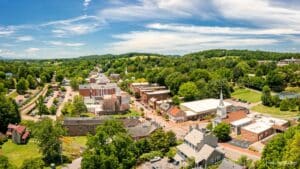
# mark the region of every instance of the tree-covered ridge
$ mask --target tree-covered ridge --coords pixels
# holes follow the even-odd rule
[[[278,60],[276,61],[283,59],[295,57],[293,58],[300,58],[300,54],[298,53],[287,53],[273,52],[263,51],[255,50],[257,51],[245,50],[234,50],[218,49],[214,49],[212,50],[207,50],[193,53],[187,54],[186,53],[185,57],[197,57],[208,58],[217,57],[232,56],[236,56],[241,58],[242,59],[247,60],[251,59],[262,60]]]

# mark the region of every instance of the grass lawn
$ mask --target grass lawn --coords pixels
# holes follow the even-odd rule
[[[261,94],[260,92],[256,92],[249,89],[243,88],[245,89],[240,88],[236,88],[234,92],[230,95],[234,98],[244,100],[248,102],[255,103],[255,102],[259,102],[261,99]]]
[[[3,155],[8,157],[9,161],[14,165],[18,167],[20,167],[25,159],[41,157],[41,153],[39,151],[38,145],[35,143],[33,139],[30,139],[28,143],[25,145],[20,145],[14,144],[10,139],[4,144],[3,144],[1,149],[0,150],[0,154],[4,154]]]
[[[300,93],[300,87],[288,87],[284,90],[286,91],[298,93]]]
[[[87,141],[87,137],[85,136],[79,136],[75,137],[65,137],[62,139],[63,143],[63,154],[70,158],[72,160],[79,157],[86,146]]]
[[[18,95],[17,91],[15,91],[11,92],[8,96],[8,97],[13,99],[17,97]]]
[[[253,107],[252,106],[251,110],[261,113],[266,114],[273,115],[271,116],[282,118],[288,118],[295,117],[300,113],[297,111],[280,111],[280,109],[275,107],[268,107],[261,104],[258,105]]]

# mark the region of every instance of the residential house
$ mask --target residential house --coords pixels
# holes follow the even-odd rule
[[[9,124],[7,128],[6,136],[11,137],[13,142],[17,144],[23,144],[27,143],[28,139],[30,135],[30,133],[27,129],[26,131],[26,127],[21,125],[17,125]]]
[[[174,106],[167,111],[167,112],[169,119],[170,120],[177,123],[178,122],[184,122],[186,119],[185,112],[183,111],[179,108],[175,106]]]
[[[177,153],[174,158],[174,160],[183,165],[189,157],[195,159],[196,167],[205,167],[208,165],[210,165],[222,160],[224,158],[224,154],[221,150],[217,148],[217,144],[218,140],[212,133],[208,132],[204,129],[200,129],[198,127],[194,128],[190,128],[190,130],[188,134],[184,137],[184,141],[181,145],[177,146]]]

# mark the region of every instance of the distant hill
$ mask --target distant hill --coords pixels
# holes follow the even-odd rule
[[[300,53],[285,53],[275,52],[263,51],[239,50],[234,50],[218,49],[215,49],[211,50],[206,50],[188,54],[184,55],[184,57],[200,57],[207,58],[216,57],[235,56],[241,57],[243,59],[248,59],[267,60],[279,60],[293,57],[296,58],[300,58]]]

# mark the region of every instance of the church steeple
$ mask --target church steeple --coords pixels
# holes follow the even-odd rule
[[[223,95],[222,90],[221,88],[220,95],[220,99],[219,104],[217,108],[217,116],[222,119],[226,118],[227,117],[227,113],[223,98]]]

